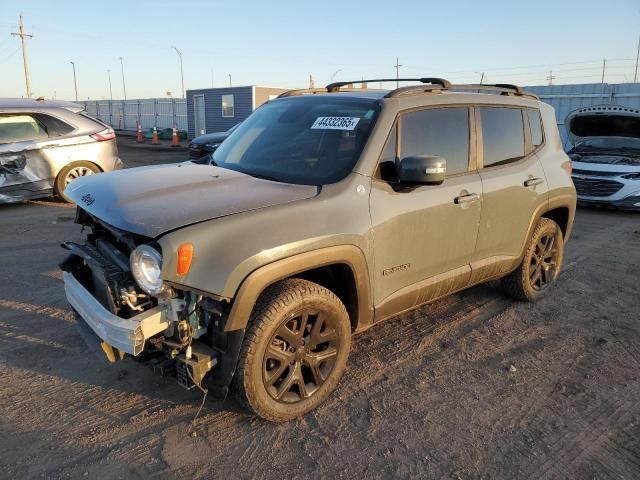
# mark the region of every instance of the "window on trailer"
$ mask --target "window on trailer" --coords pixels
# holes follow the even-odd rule
[[[227,95],[222,95],[222,116],[227,118],[234,117],[234,94],[229,94]]]

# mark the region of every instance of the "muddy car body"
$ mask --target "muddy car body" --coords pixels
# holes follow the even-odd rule
[[[577,192],[579,202],[588,205],[605,206],[633,210],[640,210],[640,109],[613,105],[597,105],[577,110],[569,114],[565,122],[573,146],[568,153],[573,162],[573,171],[572,176]]]
[[[122,162],[119,158],[113,130],[100,122],[83,114],[83,106],[68,102],[25,99],[0,99],[0,203],[13,202],[49,196],[53,193],[63,195],[66,187],[72,180],[82,176],[122,168]]]
[[[88,324],[111,361],[125,354],[150,359],[159,370],[173,374],[188,388],[198,383],[225,394],[231,386],[254,412],[276,422],[299,416],[320,404],[333,391],[345,368],[352,335],[379,322],[475,284],[502,277],[508,293],[521,300],[534,300],[546,293],[561,269],[563,245],[570,235],[575,209],[575,192],[569,175],[570,161],[562,149],[552,108],[514,86],[454,86],[442,79],[419,79],[422,85],[387,91],[348,88],[345,84],[329,85],[324,89],[289,92],[257,109],[215,152],[209,165],[189,163],[141,168],[78,181],[70,186],[68,195],[78,203],[77,222],[89,228],[85,244],[65,243],[71,254],[62,264],[67,295],[82,325]]]

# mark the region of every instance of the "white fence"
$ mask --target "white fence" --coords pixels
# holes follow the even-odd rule
[[[188,126],[186,99],[156,98],[150,99],[112,100],[90,100],[78,102],[82,104],[89,115],[94,117],[116,129],[123,130],[135,130],[139,121],[143,129],[158,127],[159,129],[176,127],[180,130],[187,130]]]
[[[573,111],[577,109],[599,104],[616,105],[625,107],[640,108],[640,83],[612,84],[579,84],[523,87],[538,95],[541,100],[552,105],[555,109],[557,121],[562,140],[566,149],[570,146],[568,142],[565,121],[566,117]]]

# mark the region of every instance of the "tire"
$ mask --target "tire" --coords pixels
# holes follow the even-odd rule
[[[564,241],[561,229],[555,221],[542,217],[537,224],[527,244],[522,262],[517,269],[501,279],[505,292],[517,300],[532,302],[542,298],[549,290],[555,281],[561,269],[564,251]]]
[[[54,186],[54,192],[67,202],[72,203],[70,199],[64,195],[64,191],[69,182],[78,177],[100,173],[101,169],[94,163],[87,161],[79,161],[68,164],[60,170],[56,178]]]
[[[238,366],[234,379],[233,388],[247,408],[267,420],[275,422],[284,422],[301,416],[317,407],[332,393],[345,371],[351,344],[351,328],[348,314],[344,305],[333,292],[315,283],[300,279],[286,279],[267,288],[256,302],[239,357]]]

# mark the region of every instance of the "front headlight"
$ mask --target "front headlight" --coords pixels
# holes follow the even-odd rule
[[[147,245],[141,245],[131,252],[130,259],[130,264],[132,273],[134,278],[137,283],[143,290],[151,295],[157,296],[163,291],[163,281],[160,276],[162,265],[162,259],[160,253],[153,248]]]

